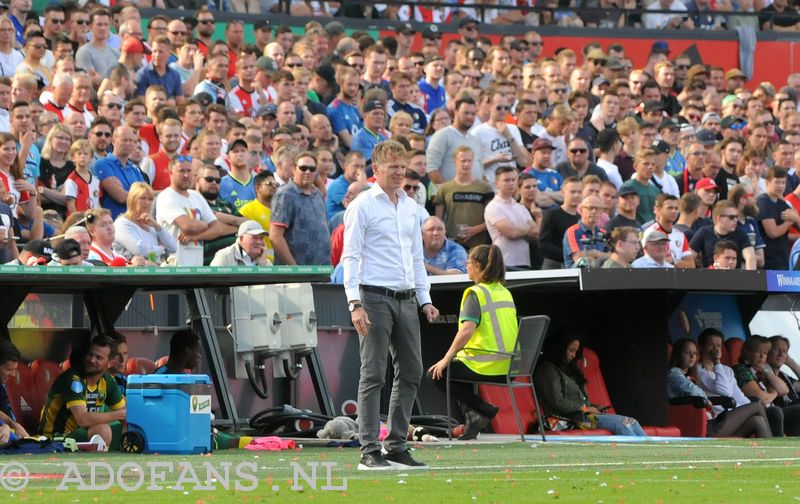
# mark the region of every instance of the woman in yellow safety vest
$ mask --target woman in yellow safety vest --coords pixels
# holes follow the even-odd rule
[[[448,364],[452,360],[449,371],[451,378],[504,382],[509,369],[510,359],[507,355],[500,355],[486,352],[514,352],[517,339],[518,325],[514,301],[510,292],[504,287],[505,269],[501,250],[496,245],[480,245],[471,250],[467,263],[467,272],[474,285],[466,289],[462,298],[459,317],[459,330],[445,356],[428,370],[430,377],[439,389],[446,391],[445,374]],[[465,417],[465,432],[459,439],[465,440],[477,438],[479,432],[486,428],[499,409],[475,394],[471,384],[462,382],[451,382],[451,393],[460,405]]]

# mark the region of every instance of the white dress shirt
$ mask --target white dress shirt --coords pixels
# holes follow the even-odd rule
[[[749,404],[750,400],[746,397],[737,384],[734,372],[731,368],[723,364],[715,364],[712,371],[707,371],[701,362],[696,365],[698,385],[702,388],[710,395],[716,395],[732,397],[736,403],[737,407]],[[715,405],[713,409],[718,414],[724,411],[724,407]]]
[[[349,204],[344,215],[344,241],[341,261],[344,269],[344,286],[348,301],[361,299],[358,285],[371,285],[396,290],[416,290],[418,302],[422,305],[431,302],[428,279],[424,264],[422,239],[416,202],[401,189],[397,189],[397,205],[392,203],[387,193],[376,183],[366,193]]]

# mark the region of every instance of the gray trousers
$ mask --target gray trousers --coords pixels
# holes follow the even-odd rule
[[[388,414],[389,435],[384,441],[384,446],[388,452],[402,452],[406,450],[407,431],[418,387],[423,373],[417,299],[413,298],[406,300],[398,300],[379,294],[361,291],[361,298],[371,324],[368,334],[360,338],[360,353],[361,363],[358,393],[359,409],[358,420],[362,455],[382,449],[378,438],[380,430],[380,399],[386,376],[387,356],[391,352],[394,366],[394,374]]]

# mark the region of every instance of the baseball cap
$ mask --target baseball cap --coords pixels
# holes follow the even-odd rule
[[[405,22],[398,27],[397,31],[402,34],[409,35],[416,33],[412,24],[408,22]]]
[[[594,79],[592,83],[592,87],[598,87],[604,85],[610,85],[610,81],[603,76],[599,76]]]
[[[680,130],[681,127],[680,123],[676,120],[671,118],[669,119],[664,119],[661,124],[659,130],[667,129],[676,130]]]
[[[621,70],[625,67],[624,66],[621,60],[617,58],[612,57],[607,60],[607,64],[606,67],[610,70],[614,71]]]
[[[53,248],[49,240],[34,239],[36,240],[31,240],[24,246],[23,250],[38,258],[44,258],[48,262],[52,260]]]
[[[239,227],[237,232],[237,236],[249,235],[256,236],[261,236],[268,235],[268,231],[264,230],[260,223],[252,220],[245,220]]]
[[[702,64],[695,64],[690,67],[687,73],[687,77],[689,81],[693,80],[697,76],[702,74],[709,75],[709,72],[706,66]]]
[[[718,187],[714,180],[710,178],[706,177],[699,180],[695,185],[695,191],[701,189],[711,190],[718,191]]]
[[[618,197],[625,197],[631,195],[638,195],[637,191],[632,187],[630,186],[622,186],[618,193]]]
[[[320,65],[315,69],[315,73],[324,80],[330,85],[333,85],[335,82],[335,69],[330,65]]]
[[[338,21],[331,21],[325,25],[324,29],[326,33],[330,36],[337,36],[345,34],[345,29],[342,23]]]
[[[433,24],[428,24],[430,25],[426,25],[422,32],[422,38],[433,39],[438,39],[442,37],[441,31],[437,25]]]
[[[668,235],[661,231],[653,229],[649,233],[647,232],[644,233],[643,241],[645,244],[658,242],[665,241],[669,241]]]
[[[513,50],[521,51],[525,51],[529,49],[528,43],[527,41],[520,39],[516,39],[511,42],[510,47]]]
[[[459,22],[457,27],[462,28],[469,24],[475,24],[477,25],[479,23],[478,20],[468,16],[469,17],[462,18]]]
[[[537,138],[534,142],[532,146],[532,151],[536,151],[542,149],[553,149],[552,143],[549,139],[543,138]]]
[[[697,132],[695,136],[697,141],[705,146],[713,145],[716,144],[719,139],[718,135],[714,132],[710,130],[706,129],[702,129]]]
[[[278,70],[278,66],[276,62],[271,58],[264,56],[262,56],[257,59],[256,67],[257,65],[258,70],[264,71],[268,75],[274,75]]]
[[[270,21],[266,18],[262,18],[253,23],[253,29],[256,30],[269,30],[271,25]]]
[[[122,44],[120,50],[125,53],[132,54],[149,54],[151,53],[150,49],[145,46],[142,41],[132,36],[128,36],[130,37],[126,37]]]
[[[657,101],[648,101],[644,103],[643,112],[650,112],[663,111],[664,109],[663,105]]]
[[[652,44],[651,49],[651,53],[661,53],[667,55],[671,52],[670,51],[668,43],[664,41],[657,41]]]
[[[244,147],[246,151],[248,149],[248,145],[247,144],[243,139],[240,138],[235,140],[229,144],[227,149],[227,153],[231,153],[234,148],[238,146]]]
[[[76,240],[72,239],[63,239],[59,244],[54,250],[55,254],[60,259],[69,259],[83,255],[79,244]]]
[[[725,75],[725,80],[731,80],[729,79],[739,78],[746,79],[746,75],[739,69],[738,68],[734,68],[732,69],[727,71]]]
[[[652,144],[650,148],[657,154],[669,154],[670,150],[669,144],[662,140],[655,140]]]
[[[366,113],[375,110],[385,110],[385,104],[380,100],[371,100],[363,104],[363,112]]]
[[[742,129],[746,123],[745,119],[735,116],[726,116],[720,121],[720,125],[722,129],[733,129],[735,130]]]
[[[704,124],[703,125],[708,121],[713,120],[719,123],[721,122],[721,118],[720,117],[717,113],[713,112],[706,112],[702,117],[701,124]]]
[[[429,57],[425,60],[424,65],[426,66],[430,63],[434,62],[435,61],[444,61],[444,59],[440,56],[435,54]]]
[[[277,106],[273,103],[268,103],[258,109],[256,113],[256,117],[265,117],[270,115],[275,116],[277,115]]]

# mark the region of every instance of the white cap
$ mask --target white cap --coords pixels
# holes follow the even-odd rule
[[[240,225],[238,229],[237,236],[249,235],[258,236],[268,235],[268,231],[264,230],[262,226],[258,222],[251,220],[247,220]]]

